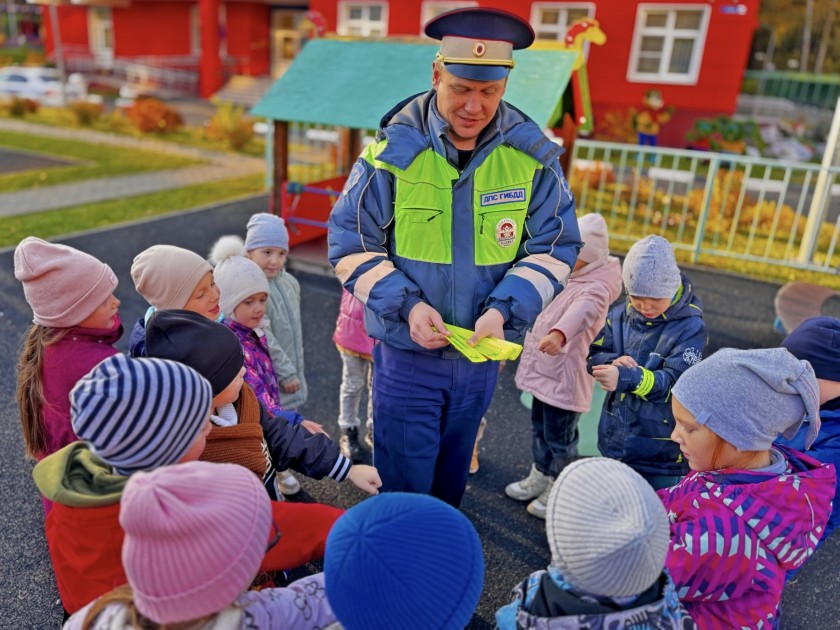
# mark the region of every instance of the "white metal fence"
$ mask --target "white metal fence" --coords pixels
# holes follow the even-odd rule
[[[676,250],[684,252],[692,263],[709,256],[738,259],[750,263],[777,265],[823,272],[836,272],[840,261],[837,245],[840,234],[840,168],[731,155],[582,140],[577,140],[569,179],[577,201],[578,213],[600,212],[610,224],[612,241],[627,246],[647,234],[656,233],[669,239]]]

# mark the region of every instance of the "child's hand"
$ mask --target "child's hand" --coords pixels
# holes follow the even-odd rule
[[[314,434],[321,433],[329,437],[329,434],[324,430],[322,425],[313,421],[304,419],[306,420],[301,421],[300,425],[307,429],[310,433]]]
[[[348,479],[358,488],[371,495],[375,495],[379,494],[378,488],[380,488],[382,484],[378,471],[375,467],[366,465],[353,465],[348,474]]]
[[[552,356],[555,356],[559,354],[562,348],[566,343],[565,335],[560,330],[551,330],[547,335],[543,337],[538,346],[539,351],[544,352]]]
[[[293,378],[292,380],[282,385],[281,386],[285,394],[291,394],[296,392],[300,389],[301,385],[299,378]]]
[[[597,365],[592,368],[593,376],[600,385],[605,391],[615,391],[617,384],[619,372],[617,367],[613,365]]]
[[[630,368],[638,366],[638,363],[631,356],[625,355],[615,359],[612,363],[612,365],[626,367]]]

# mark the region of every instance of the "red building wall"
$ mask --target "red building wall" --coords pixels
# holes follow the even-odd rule
[[[236,58],[235,73],[253,76],[269,75],[270,71],[270,22],[269,5],[229,2],[226,6],[227,29],[226,30],[228,55]]]
[[[162,2],[135,2],[126,8],[112,10],[114,33],[114,53],[116,57],[124,57],[154,55],[166,56],[171,55],[183,56],[191,54],[190,23],[190,3]]]
[[[674,119],[663,127],[659,140],[666,145],[682,147],[684,135],[697,118],[731,114],[735,107],[754,32],[758,25],[759,0],[644,0],[648,4],[709,6],[710,15],[698,80],[695,85],[681,85],[628,81],[627,74],[639,2],[632,0],[592,0],[596,6],[595,15],[608,38],[604,46],[589,46],[588,70],[595,123],[608,111],[618,110],[625,114],[629,108],[641,108],[644,93],[651,89],[660,90],[666,103],[675,107]],[[401,0],[389,4],[389,36],[420,34],[421,0]],[[480,6],[507,10],[530,22],[532,1],[479,0]],[[310,8],[318,11],[326,18],[328,32],[336,32],[338,0],[310,0]],[[723,7],[735,7],[740,5],[746,7],[746,15],[724,13]]]

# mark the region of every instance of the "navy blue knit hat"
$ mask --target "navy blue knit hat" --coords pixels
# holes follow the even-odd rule
[[[118,474],[126,475],[177,463],[191,447],[209,417],[212,396],[209,383],[191,368],[176,362],[157,359],[133,359],[118,353],[101,362],[79,381],[70,393],[72,427],[78,437],[90,443],[92,452],[114,468]]]
[[[214,397],[220,394],[238,375],[244,363],[244,354],[241,344],[235,334],[223,324],[214,322],[199,314],[184,310],[173,309],[154,312],[146,324],[146,356],[179,361],[195,370],[210,383]]]
[[[470,620],[480,597],[484,579],[484,559],[478,535],[471,523],[461,512],[438,499],[425,495],[405,493],[386,493],[366,500],[347,511],[334,525],[327,540],[324,565],[326,591],[336,616],[346,630],[457,630],[462,630]]]
[[[803,322],[784,339],[781,346],[785,348],[798,359],[808,361],[814,369],[817,378],[840,382],[840,320],[833,317],[822,316],[808,319]]]

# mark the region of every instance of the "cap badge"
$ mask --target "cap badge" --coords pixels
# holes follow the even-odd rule
[[[476,41],[473,45],[472,50],[474,57],[482,57],[486,53],[487,49],[486,44],[482,41]]]

